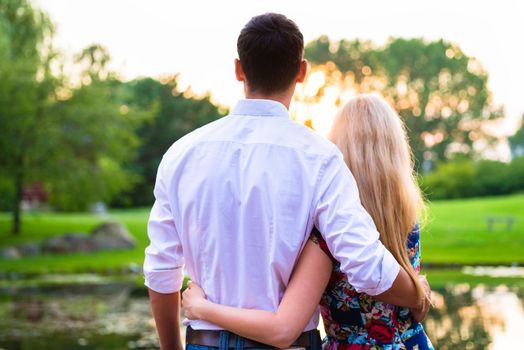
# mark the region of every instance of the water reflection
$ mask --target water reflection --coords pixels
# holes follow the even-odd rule
[[[147,349],[158,349],[158,343],[145,289],[134,282],[115,282],[111,283],[105,282],[85,285],[65,285],[50,287],[27,286],[11,287],[0,287],[0,349]],[[515,348],[524,328],[523,287],[507,287],[503,285],[489,287],[481,284],[473,287],[467,284],[451,284],[446,287],[435,289],[434,296],[435,307],[431,311],[425,323],[426,329],[437,349],[502,349]]]
[[[4,288],[1,293],[0,308],[0,349],[7,349],[158,349],[158,344],[145,289],[136,287],[133,282],[123,282],[110,284],[62,286],[47,288],[34,287],[30,288]]]
[[[485,323],[482,317],[482,308],[475,301],[468,284],[449,286],[449,287],[436,290],[433,293],[434,307],[430,312],[425,322],[425,327],[427,332],[436,348],[441,350],[452,349],[461,349],[480,350],[486,349],[487,345],[491,343],[491,337],[487,330]]]
[[[520,342],[521,334],[524,324],[524,311],[522,301],[523,288],[510,288],[504,285],[493,287],[488,287],[481,285],[472,288],[467,284],[458,284],[435,291],[434,296],[435,307],[431,310],[428,318],[425,322],[426,329],[437,349],[505,349],[514,348]]]

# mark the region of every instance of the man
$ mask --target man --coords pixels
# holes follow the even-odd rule
[[[191,279],[204,288],[209,299],[215,302],[236,307],[276,310],[283,294],[298,256],[314,225],[322,233],[331,251],[355,288],[388,302],[421,310],[425,306],[417,301],[415,286],[378,239],[378,233],[370,217],[361,206],[355,182],[336,147],[307,128],[289,120],[288,109],[296,84],[305,80],[307,63],[303,58],[303,37],[295,23],[280,14],[265,14],[251,19],[241,32],[237,42],[239,59],[235,61],[236,78],[243,83],[246,99],[239,102],[230,115],[192,132],[175,143],[165,154],[159,167],[155,189],[156,201],[152,209],[148,227],[151,243],[146,250],[144,271],[162,349],[182,349],[179,327],[179,292],[182,286],[184,264]],[[220,330],[215,325],[202,321],[190,321],[186,338],[188,350],[200,346],[211,348],[259,348],[265,346]],[[294,345],[310,349],[319,349],[319,336],[315,330],[318,323],[318,311]]]

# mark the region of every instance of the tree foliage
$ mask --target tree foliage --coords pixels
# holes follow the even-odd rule
[[[70,90],[66,99],[59,99],[53,104],[50,113],[55,121],[46,133],[51,150],[46,156],[52,160],[53,168],[46,177],[51,203],[56,208],[67,210],[81,210],[94,201],[109,201],[116,195],[130,188],[138,180],[138,176],[124,166],[133,160],[139,141],[135,131],[148,116],[147,112],[120,104],[117,98],[118,82],[106,68],[106,64],[111,59],[104,47],[93,45],[83,50],[77,58],[77,63],[85,67],[79,78],[83,83],[78,87]]]
[[[323,98],[328,88],[337,88],[339,97],[338,103],[352,94],[366,92],[379,92],[393,105],[405,122],[408,129],[411,146],[419,167],[425,159],[433,163],[452,158],[454,153],[474,154],[474,142],[480,139],[488,140],[489,136],[482,133],[481,122],[501,116],[502,111],[493,106],[487,85],[488,75],[477,60],[466,55],[458,46],[442,40],[427,42],[421,39],[390,39],[385,45],[380,47],[368,41],[352,40],[331,41],[327,36],[322,36],[306,45],[305,55],[313,67],[310,74],[321,71],[325,76],[324,83],[305,102],[318,102]]]

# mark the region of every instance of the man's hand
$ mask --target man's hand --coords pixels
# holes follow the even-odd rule
[[[182,294],[182,304],[184,311],[184,316],[191,320],[196,320],[201,319],[202,315],[202,311],[208,306],[209,302],[206,298],[205,294],[201,287],[196,284],[192,282],[189,282],[186,289]]]
[[[430,308],[431,304],[431,289],[427,280],[424,276],[419,276],[419,279],[421,283],[424,288],[426,296],[422,305],[418,308],[414,308],[410,309],[412,315],[414,319],[418,322],[420,322],[425,319]]]

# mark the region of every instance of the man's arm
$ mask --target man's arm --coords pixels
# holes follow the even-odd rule
[[[323,236],[332,254],[341,263],[341,270],[347,274],[349,282],[353,285],[358,292],[363,292],[395,305],[418,309],[424,306],[423,300],[418,297],[416,288],[414,284],[389,251],[380,242],[378,233],[372,219],[362,206],[360,201],[358,189],[353,176],[342,159],[342,155],[337,150],[326,162],[319,178],[313,211],[315,224]]]
[[[165,294],[159,293],[149,288],[149,295],[152,311],[157,327],[157,332],[159,336],[161,349],[164,350],[182,350],[183,348],[181,340],[180,327],[180,292]]]
[[[154,191],[155,201],[151,211],[148,223],[148,235],[151,242],[145,251],[144,269],[145,284],[149,289],[150,302],[158,333],[162,350],[181,350],[180,327],[180,291],[184,278],[183,269],[184,263],[182,245],[174,221],[168,196],[169,191],[165,185],[168,174],[163,173],[163,163],[160,164]]]

